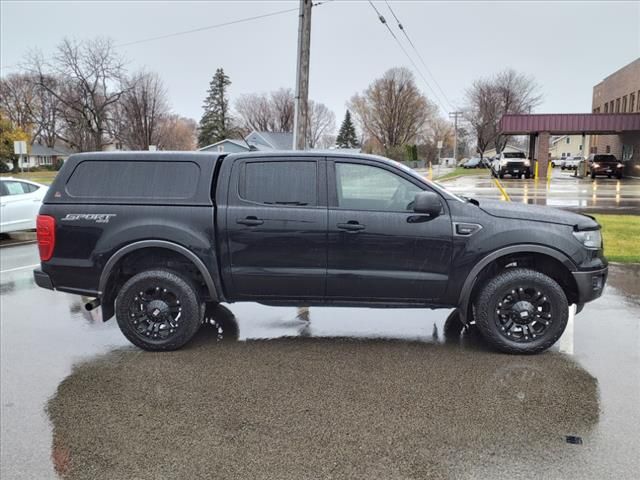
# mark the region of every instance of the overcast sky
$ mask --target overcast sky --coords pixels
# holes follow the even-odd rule
[[[390,1],[392,6],[450,103],[442,99],[442,109],[450,110],[462,104],[465,90],[474,79],[511,67],[534,76],[541,85],[544,101],[537,112],[590,112],[592,87],[606,76],[640,56],[640,2],[456,2]],[[233,82],[230,90],[231,102],[240,94],[294,86],[297,39],[297,15],[296,11],[253,21],[119,48],[131,71],[144,67],[160,74],[168,89],[173,110],[198,120],[209,81],[216,68],[223,67]],[[40,48],[46,56],[65,35],[77,39],[107,36],[119,44],[298,7],[298,1],[202,1],[198,2],[122,1],[45,1],[37,2],[1,0],[1,61],[3,75],[16,70],[12,65],[17,64],[30,48]],[[313,8],[312,23],[310,97],[327,105],[336,113],[338,125],[344,114],[345,102],[390,67],[406,66],[415,71],[367,1],[333,0]],[[376,0],[375,4],[403,40],[384,1]],[[432,101],[434,96],[422,79],[416,74],[417,84]],[[431,81],[429,74],[423,67],[423,74]]]

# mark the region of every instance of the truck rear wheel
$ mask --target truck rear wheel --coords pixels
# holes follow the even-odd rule
[[[500,273],[486,284],[479,293],[476,303],[476,323],[482,335],[492,347],[507,353],[520,354],[532,354],[544,351],[556,342],[564,331],[568,318],[568,301],[562,288],[551,278],[539,272],[523,268],[509,268]]]
[[[186,344],[194,335],[201,325],[203,314],[196,289],[190,281],[171,271],[158,269],[139,273],[128,280],[122,287],[116,299],[116,318],[121,331],[130,342],[143,349],[153,351],[175,350]]]

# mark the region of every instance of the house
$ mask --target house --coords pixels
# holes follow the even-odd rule
[[[211,151],[235,153],[240,152],[245,152],[251,150],[265,151],[274,150],[293,150],[293,134],[288,132],[260,132],[255,130],[246,136],[244,140],[225,139],[210,145],[200,148],[199,151]]]
[[[550,158],[555,159],[578,156],[585,157],[585,152],[588,152],[588,145],[583,145],[583,138],[579,135],[562,135],[552,139],[549,151],[550,155]],[[589,143],[587,138],[585,143]]]
[[[62,143],[56,143],[53,148],[37,143],[35,143],[29,147],[29,154],[21,159],[20,166],[22,168],[30,168],[46,166],[54,166],[58,160],[64,161],[73,153],[71,149]]]

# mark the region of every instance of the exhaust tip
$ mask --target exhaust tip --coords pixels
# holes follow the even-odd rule
[[[93,300],[92,301],[85,304],[85,308],[87,311],[91,311],[97,308],[101,305],[101,303],[100,299],[97,298]]]

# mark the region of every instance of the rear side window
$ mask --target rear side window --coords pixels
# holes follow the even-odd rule
[[[246,200],[264,204],[300,206],[317,206],[317,176],[316,161],[298,161],[290,162],[271,161],[269,162],[247,162],[244,167],[244,177],[241,188],[240,196]]]
[[[194,162],[142,161],[88,160],[80,163],[73,172],[66,185],[66,191],[69,196],[78,198],[110,200],[141,199],[166,200],[189,199],[195,195],[199,178],[199,166]]]
[[[16,181],[2,181],[2,187],[1,192],[2,196],[13,195],[17,195],[35,192],[39,187],[24,182]]]

